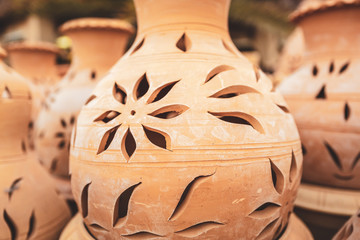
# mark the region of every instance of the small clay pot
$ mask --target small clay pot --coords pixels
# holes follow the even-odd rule
[[[339,231],[334,237],[333,240],[355,240],[359,239],[360,233],[360,210],[350,218],[347,222]]]
[[[36,131],[36,145],[39,161],[48,169],[50,173],[58,177],[68,177],[68,163],[71,131],[76,121],[77,115],[81,108],[89,97],[94,87],[115,62],[121,57],[124,52],[128,40],[133,31],[131,25],[124,21],[112,19],[85,18],[70,21],[64,24],[60,29],[62,33],[68,35],[72,40],[72,49],[73,59],[69,71],[65,76],[57,85],[53,93],[49,95],[44,104],[37,120]],[[62,186],[61,189],[68,189],[64,192],[69,192],[70,182],[66,187]]]
[[[302,161],[300,142],[295,124],[280,94],[273,91],[271,81],[256,67],[251,64],[234,46],[228,33],[227,22],[230,0],[176,0],[135,0],[138,22],[138,34],[133,45],[96,87],[80,113],[71,142],[71,168],[73,193],[87,228],[98,239],[146,238],[169,239],[269,239],[279,237],[289,221],[301,175]]]
[[[2,192],[0,196],[0,208],[1,212],[0,225],[0,239],[40,239],[45,240],[54,239],[58,239],[62,229],[70,218],[70,212],[64,200],[56,191],[54,183],[46,171],[33,159],[27,153],[26,144],[28,124],[30,118],[31,100],[30,91],[26,80],[6,65],[0,60],[0,170],[1,174],[0,181],[0,188]],[[0,47],[0,59],[4,58],[5,52]]]
[[[306,7],[307,11],[299,10],[295,18],[304,33],[306,51],[302,66],[295,73],[284,80],[279,89],[285,96],[294,117],[299,128],[303,146],[304,164],[303,181],[309,183],[349,189],[360,190],[360,83],[357,78],[360,73],[360,47],[359,43],[360,27],[360,1],[323,1],[323,4],[317,4],[317,9]]]

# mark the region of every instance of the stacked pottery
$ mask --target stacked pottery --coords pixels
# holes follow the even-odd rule
[[[205,0],[201,1],[185,0],[135,0],[138,22],[138,34],[132,47],[99,83],[81,111],[75,126],[71,143],[70,165],[73,194],[82,214],[75,217],[63,233],[62,239],[120,239],[313,239],[306,228],[292,213],[293,205],[300,181],[302,164],[301,146],[296,126],[280,94],[273,91],[271,81],[239,52],[231,41],[227,26],[227,19],[230,0]]]
[[[22,42],[20,43],[13,43],[8,45],[7,47],[10,63],[13,68],[23,76],[30,80],[29,85],[32,93],[33,103],[31,119],[28,125],[29,130],[28,145],[30,150],[34,150],[34,122],[37,117],[46,96],[50,91],[55,82],[59,80],[56,68],[56,57],[59,49],[53,44],[45,42]]]
[[[298,125],[303,145],[304,161],[303,184],[299,192],[297,203],[302,215],[319,233],[332,234],[337,231],[344,221],[360,207],[360,83],[358,79],[360,72],[360,0],[339,0],[335,1],[306,1],[292,17],[304,31],[305,49],[303,64],[296,73],[289,77],[280,85],[280,89],[285,95],[291,111]]]
[[[0,187],[2,192],[0,196],[0,209],[1,213],[0,224],[0,239],[44,239],[42,240],[58,239],[62,229],[70,218],[70,212],[64,200],[56,191],[55,186],[47,172],[35,161],[29,158],[25,144],[27,131],[27,126],[30,116],[31,102],[31,98],[29,89],[25,79],[8,67],[0,60],[0,170],[1,174],[0,181]],[[3,59],[5,55],[5,51],[0,47],[0,58]]]
[[[339,231],[334,237],[333,240],[355,240],[359,239],[360,233],[360,210],[355,214],[353,215]]]
[[[60,82],[55,87],[54,92],[50,94],[42,108],[36,123],[36,135],[35,142],[39,161],[49,170],[51,174],[58,177],[57,180],[59,189],[67,198],[71,198],[70,182],[68,180],[69,173],[68,166],[70,139],[71,132],[76,120],[79,111],[91,94],[91,92],[98,82],[110,68],[123,54],[129,37],[133,31],[131,25],[126,22],[120,20],[88,18],[69,21],[61,27],[61,31],[72,39],[73,50],[73,60],[68,72]]]

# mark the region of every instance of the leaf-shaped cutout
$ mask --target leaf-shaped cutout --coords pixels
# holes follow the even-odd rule
[[[136,46],[132,52],[131,51],[131,55],[138,51],[143,45],[145,41],[145,38],[143,38]]]
[[[136,83],[134,89],[133,95],[135,98],[136,101],[146,94],[149,89],[149,81],[148,81],[146,73],[143,75],[142,75]]]
[[[329,69],[329,73],[333,73],[335,67],[334,64],[333,60],[330,64]]]
[[[253,66],[254,71],[255,73],[256,81],[257,83],[260,79],[261,74],[260,76],[260,70],[258,66],[254,65]]]
[[[350,108],[348,104],[349,103],[345,103],[344,110],[344,118],[346,122],[348,119],[349,119],[351,111],[350,112]]]
[[[301,146],[303,155],[305,156],[307,154],[307,150],[305,146],[304,146],[302,142]]]
[[[161,86],[155,90],[149,98],[147,102],[148,104],[151,103],[156,102],[164,98],[170,91],[180,80],[178,80],[166,84],[162,86]]]
[[[119,227],[125,222],[128,211],[130,199],[135,188],[141,184],[141,182],[138,183],[128,188],[123,192],[121,194],[116,201],[114,206],[113,221],[113,227]]]
[[[97,240],[97,238],[95,238],[95,237],[84,222],[83,221],[83,225],[86,231],[92,238],[92,239]]]
[[[324,144],[327,150],[333,161],[340,170],[344,169],[343,168],[339,157],[335,150],[332,148],[330,144],[329,144],[325,141],[324,140]]]
[[[12,98],[12,95],[8,87],[6,86],[5,85],[4,91],[2,93],[2,98],[7,99],[8,99]]]
[[[222,42],[223,46],[225,49],[226,50],[231,53],[235,55],[236,55],[234,51],[224,39],[222,39]]]
[[[81,195],[81,204],[82,214],[83,218],[86,218],[88,214],[88,194],[89,188],[91,184],[91,182],[87,184],[86,184],[83,189]]]
[[[269,223],[259,234],[256,238],[257,239],[272,239],[272,237],[268,236],[274,229],[277,224],[278,218],[274,220]]]
[[[261,218],[261,219],[270,217],[274,215],[280,209],[280,205],[270,202],[266,202],[256,209],[251,213],[249,215],[250,217],[257,218]]]
[[[24,140],[22,140],[21,143],[21,148],[24,154],[25,152],[26,154],[26,145]]]
[[[29,239],[32,235],[34,231],[36,220],[35,221],[35,216],[34,211],[33,211],[30,217],[29,222],[29,226],[26,239]]]
[[[221,226],[226,224],[224,224],[219,222],[211,221],[205,221],[207,222],[202,222],[179,231],[176,231],[175,233],[181,236],[189,238],[194,238],[214,228],[220,227]]]
[[[91,95],[87,100],[85,103],[85,105],[87,105],[96,98],[96,95]]]
[[[248,114],[241,112],[207,112],[210,114],[214,116],[223,121],[235,124],[244,125],[248,125],[252,127],[257,131],[262,134],[266,133],[265,132],[262,126],[258,120],[252,116]]]
[[[54,173],[57,167],[57,164],[58,160],[59,159],[55,158],[51,161],[50,169],[48,170],[52,173],[53,171]]]
[[[127,99],[127,95],[125,89],[124,89],[115,82],[114,84],[113,91],[113,95],[115,99],[119,102],[123,104],[126,104]]]
[[[113,140],[115,135],[117,131],[120,126],[121,125],[118,125],[112,128],[107,131],[106,132],[103,137],[100,143],[97,154],[99,154],[108,149],[108,148]]]
[[[94,223],[89,225],[92,229],[93,229],[97,231],[104,231],[108,232],[110,231],[106,229],[98,224]]]
[[[221,65],[219,66],[218,66],[211,70],[207,76],[206,79],[204,83],[206,83],[213,79],[214,77],[223,72],[231,70],[234,70],[235,68],[231,66],[225,65]]]
[[[210,96],[212,98],[230,98],[238,96],[242,94],[253,93],[259,93],[257,90],[251,87],[243,85],[232,85],[234,86],[230,86],[223,89]]]
[[[8,192],[8,197],[10,202],[13,192],[18,189],[19,189],[20,185],[20,182],[24,179],[22,178],[19,178],[15,179],[12,183],[10,187],[6,192]]]
[[[191,45],[191,42],[189,38],[186,34],[185,32],[179,39],[176,44],[176,47],[181,50],[181,51],[186,52],[190,49]]]
[[[60,149],[63,149],[64,148],[66,143],[65,140],[61,140],[58,145],[59,150]]]
[[[318,67],[315,65],[314,65],[312,70],[312,74],[315,78],[317,76],[318,72]]]
[[[145,231],[142,231],[138,232],[126,235],[123,235],[121,236],[129,239],[138,240],[149,239],[163,237],[163,236],[149,232]]]
[[[94,122],[101,121],[105,123],[107,123],[112,120],[116,118],[116,117],[121,114],[120,113],[116,111],[112,110],[108,110],[110,111],[107,111],[102,114],[94,120]]]
[[[316,99],[325,99],[327,98],[326,93],[326,87],[324,84],[316,96]]]
[[[62,138],[66,135],[62,132],[59,132],[55,133],[55,138]]]
[[[353,164],[352,162],[351,169],[353,170],[357,164],[359,161],[360,163],[360,151],[354,159]]]
[[[176,104],[175,105],[171,105],[163,107],[147,115],[150,115],[154,117],[165,119],[171,119],[176,117],[182,114],[190,108],[184,105]]]
[[[212,173],[214,174],[206,175],[202,175],[194,178],[187,186],[183,192],[177,205],[169,219],[170,220],[168,221],[177,219],[182,213],[184,211],[190,200],[191,196],[197,187],[202,183],[216,173]]]
[[[170,136],[166,133],[159,130],[155,129],[142,125],[143,128],[147,138],[148,138],[150,142],[159,147],[165,149],[170,149],[171,145],[171,140]]]
[[[284,176],[279,168],[273,163],[271,159],[269,159],[271,167],[272,180],[273,182],[274,187],[279,194],[282,194],[284,187],[285,183]]]
[[[280,108],[283,112],[287,113],[291,113],[290,112],[287,107],[282,105],[276,104],[278,108]]]
[[[340,68],[339,73],[340,74],[341,74],[347,70],[350,63],[348,62],[346,63]]]
[[[124,156],[127,160],[128,161],[134,153],[136,149],[136,142],[130,130],[131,129],[128,129],[123,138],[121,146],[122,151]]]
[[[61,126],[64,128],[68,127],[67,126],[67,124],[65,120],[64,119],[60,119]]]
[[[7,225],[11,234],[11,240],[15,240],[17,238],[18,232],[17,228],[13,220],[8,214],[6,210],[4,210],[3,213],[3,217],[5,221],[5,222]]]
[[[297,173],[297,167],[298,169],[296,159],[294,152],[292,150],[291,161],[289,175],[289,181],[292,182],[295,180]]]

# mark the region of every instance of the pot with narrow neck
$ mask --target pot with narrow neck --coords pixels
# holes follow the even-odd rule
[[[359,130],[360,114],[357,110],[360,106],[360,83],[357,77],[360,73],[360,2],[356,0],[352,1],[339,1],[325,1],[318,10],[307,14],[297,15],[296,20],[304,32],[305,46],[304,62],[297,72],[285,79],[279,88],[285,96],[299,128],[303,144],[304,163],[303,181],[313,183],[330,187],[346,188],[360,191],[360,139]]]
[[[229,0],[180,1],[156,0],[135,0],[138,23],[138,34],[132,47],[114,66],[97,86],[83,108],[75,125],[70,154],[73,193],[89,233],[99,239],[140,238],[151,237],[161,239],[234,239],[273,238],[280,237],[286,228],[300,180],[302,161],[300,142],[295,124],[281,96],[272,90],[272,83],[258,68],[253,66],[236,48],[231,41],[227,28]]]
[[[133,30],[130,24],[124,21],[113,19],[85,18],[70,21],[64,24],[60,30],[72,39],[72,49],[73,59],[68,72],[60,82],[56,85],[53,93],[49,95],[39,115],[36,128],[36,144],[39,160],[53,175],[64,178],[68,178],[68,162],[71,130],[75,123],[78,113],[95,86],[115,62],[121,57],[125,50],[126,44]]]
[[[52,239],[58,239],[62,229],[70,218],[70,212],[64,200],[57,194],[54,183],[46,171],[28,154],[26,146],[27,130],[28,122],[30,118],[31,100],[29,87],[26,80],[12,69],[2,62],[4,49],[0,48],[0,149],[0,186],[2,193],[0,196],[0,206],[2,216],[0,220],[0,239],[39,239],[43,240]]]

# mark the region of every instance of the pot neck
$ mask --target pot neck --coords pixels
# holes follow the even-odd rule
[[[87,69],[96,70],[100,74],[104,73],[123,55],[130,33],[123,31],[118,31],[106,29],[88,29],[78,29],[65,33],[72,39],[72,47],[73,59],[71,67],[76,70]]]
[[[360,7],[343,7],[345,8],[332,9],[317,13],[304,18],[299,24],[303,28],[306,51],[305,56],[307,59],[327,56],[332,57],[343,57],[360,56]]]
[[[138,35],[141,35],[149,31],[155,31],[164,27],[165,26],[185,25],[188,30],[196,29],[200,28],[204,25],[216,28],[225,33],[228,33],[228,13],[231,0],[155,0],[134,0],[136,10],[138,26]]]
[[[55,63],[56,61],[56,53],[37,50],[32,50],[21,49],[9,52],[9,58],[13,68],[22,75],[27,78],[31,79],[36,83],[42,84],[54,82],[58,77]]]

